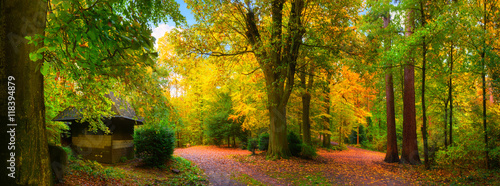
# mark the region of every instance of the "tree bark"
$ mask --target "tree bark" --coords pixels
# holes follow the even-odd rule
[[[315,68],[311,65],[309,69],[309,74],[310,72],[307,82],[306,79],[307,74],[303,73],[302,73],[300,77],[301,81],[301,85],[304,90],[302,94],[302,103],[303,107],[302,118],[302,125],[303,123],[302,130],[302,134],[303,132],[302,139],[303,143],[306,144],[311,145],[310,118],[310,106],[311,96],[310,91],[312,87],[314,75],[313,77],[314,69]]]
[[[486,150],[486,168],[488,169],[490,168],[489,155],[488,135],[487,130],[487,114],[486,99],[487,101],[486,92],[486,63],[485,65],[486,59],[486,43],[483,43],[481,57],[482,75],[481,73],[482,78],[482,82],[483,106],[483,118],[484,138]],[[487,12],[487,1],[483,2],[484,6],[484,10],[483,25],[484,37],[486,34],[487,30],[486,26],[487,26],[488,18],[486,14]]]
[[[387,131],[387,144],[386,155],[384,161],[390,163],[399,162],[399,157],[398,152],[396,132],[395,116],[394,95],[393,79],[392,70],[392,61],[387,61],[388,69],[386,75],[386,109]],[[384,29],[388,26],[390,22],[390,15],[388,14],[383,18],[384,22]],[[390,50],[390,42],[385,42],[386,51]],[[380,119],[379,121],[379,128],[380,126]]]
[[[484,138],[486,150],[486,168],[489,169],[489,150],[488,141],[487,126],[487,122],[486,118],[487,116],[486,99],[487,101],[486,92],[486,77],[485,57],[485,52],[483,51],[482,55],[481,53],[482,63],[482,75],[481,73],[482,79],[482,93],[483,99],[482,101],[483,111],[482,115],[484,132]]]
[[[326,114],[330,115],[330,95],[329,97],[330,92],[330,88],[329,84],[331,80],[331,75],[329,72],[327,75],[327,85],[328,83],[325,93],[325,104]],[[331,135],[329,134],[325,134],[323,140],[323,147],[325,147],[327,148],[331,146],[331,139],[330,141]],[[329,130],[327,131],[330,132],[330,118],[328,117],[324,117],[325,126],[325,130]]]
[[[422,45],[422,82],[421,93],[422,109],[422,113],[423,121],[421,129],[423,139],[424,151],[424,156],[425,168],[428,170],[430,167],[430,165],[428,157],[428,149],[427,128],[427,123],[426,108],[425,95],[426,65],[426,59],[427,47],[426,38],[424,35]],[[423,2],[420,2],[420,6],[421,16],[422,27],[426,27],[426,21]]]
[[[285,158],[291,156],[290,151],[288,147],[287,134],[286,117],[286,111],[285,107],[275,107],[271,106],[269,110],[271,123],[270,128],[270,133],[268,151],[270,157],[275,158],[279,158],[283,157]]]
[[[448,119],[448,115],[447,117],[448,112],[448,108],[449,98],[445,101],[445,105],[444,112],[445,110],[444,123],[444,139],[445,149],[446,149],[448,145],[447,134],[448,126],[447,128]]]
[[[283,32],[283,13],[284,1],[278,0],[273,0],[270,7],[271,15],[271,26],[270,30],[272,39],[269,46],[263,46],[258,28],[256,24],[256,16],[251,7],[247,7],[247,11],[245,15],[246,33],[247,42],[251,45],[258,62],[264,74],[266,84],[268,99],[268,107],[270,119],[270,140],[267,155],[273,158],[289,157],[291,154],[288,147],[286,125],[286,106],[293,88],[295,71],[299,50],[305,30],[301,20],[304,4],[304,0],[292,0],[288,20],[287,32]]]
[[[37,34],[43,35],[46,24],[47,3],[42,1],[20,0],[16,1],[2,0],[0,5],[1,11],[1,27],[0,36],[2,41],[0,52],[1,62],[0,67],[2,90],[0,94],[1,102],[2,121],[9,122],[9,124],[17,124],[17,126],[7,126],[6,123],[2,124],[2,131],[15,130],[15,145],[14,151],[6,151],[7,149],[1,151],[2,169],[2,175],[3,184],[10,185],[48,185],[52,184],[46,132],[43,78],[40,69],[44,60],[39,60],[35,62],[30,60],[29,54],[38,50],[42,45],[36,46],[32,44],[27,44],[26,36],[33,36]],[[10,163],[5,160],[11,159],[10,152],[16,153],[13,157],[15,158],[15,178],[8,177]],[[14,83],[9,85],[15,88],[12,95],[15,98],[14,105],[8,103],[8,82]],[[15,106],[15,116],[13,116],[14,122],[7,116],[8,110],[8,106]],[[2,135],[2,144],[8,144],[11,140],[11,135]],[[16,79],[8,80],[9,75]]]
[[[453,119],[453,103],[452,90],[453,86],[452,82],[453,64],[453,49],[454,47],[452,42],[451,46],[450,57],[450,73],[448,90],[448,94],[450,105],[449,126],[449,141],[450,147],[453,143],[452,133]]]
[[[403,146],[401,159],[403,163],[408,163],[414,165],[421,164],[418,152],[418,147],[416,129],[415,97],[414,76],[414,60],[410,52],[410,56],[406,65],[404,69],[404,76],[403,113]],[[413,10],[409,10],[407,13],[406,37],[410,37],[413,32],[414,23],[413,16]]]

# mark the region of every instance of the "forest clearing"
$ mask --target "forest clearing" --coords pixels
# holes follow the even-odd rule
[[[2,183],[9,185],[461,185],[500,185],[500,14],[500,0],[202,0],[0,0],[0,74],[1,86],[0,97],[4,136],[0,142],[4,148],[0,153]]]

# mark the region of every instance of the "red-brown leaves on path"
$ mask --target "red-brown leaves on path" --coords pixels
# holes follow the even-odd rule
[[[246,174],[259,182],[269,185],[410,185],[433,184],[433,180],[425,178],[421,171],[419,166],[412,166],[394,163],[391,164],[383,162],[384,157],[384,153],[349,147],[349,149],[344,151],[318,150],[318,157],[312,160],[307,160],[294,157],[289,159],[271,160],[267,160],[262,153],[254,156],[250,156],[250,152],[245,150],[202,146],[188,148],[178,149],[173,153],[192,161],[205,171],[211,184],[216,185],[243,185],[235,180],[233,175]]]
[[[273,179],[262,173],[253,171],[242,163],[233,160],[231,157],[236,155],[247,156],[252,153],[246,150],[226,148],[221,148],[210,146],[195,146],[195,147],[175,149],[174,154],[180,156],[191,161],[203,169],[208,177],[209,182],[213,185],[245,185],[231,178],[237,176],[241,173],[244,173],[262,182],[273,184],[275,183]]]

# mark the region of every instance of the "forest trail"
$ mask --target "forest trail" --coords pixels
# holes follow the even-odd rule
[[[277,183],[274,179],[262,173],[254,171],[242,163],[236,161],[229,156],[234,155],[250,155],[252,152],[235,148],[220,148],[212,146],[194,146],[187,148],[176,148],[174,152],[175,155],[180,156],[191,161],[204,170],[211,185],[247,185],[234,180],[233,178],[241,173],[247,174],[255,179],[267,184],[276,185]]]
[[[331,151],[329,152],[321,150],[317,154],[326,159],[329,169],[329,170],[324,173],[335,178],[335,183],[343,185],[418,185],[413,181],[407,180],[402,177],[413,171],[411,171],[411,167],[396,163],[387,163],[382,160],[385,158],[385,153],[379,152],[348,146],[348,150],[340,151]],[[332,142],[333,145],[339,145],[335,142]]]
[[[298,182],[297,179],[301,179],[306,180],[305,184],[318,184],[349,185],[415,185],[419,184],[410,178],[413,171],[409,168],[397,163],[391,164],[383,162],[385,155],[384,153],[367,150],[348,146],[348,150],[340,151],[332,151],[318,150],[318,157],[313,160],[305,160],[297,158],[291,158],[287,160],[279,160],[275,161],[267,160],[262,156],[247,156],[251,153],[245,150],[224,148],[219,148],[211,146],[197,146],[193,147],[176,149],[174,154],[185,158],[193,162],[206,172],[211,185],[246,185],[234,180],[234,176],[243,173],[267,185],[301,185],[305,182]],[[308,175],[319,175],[327,183],[313,181],[308,183]],[[407,180],[403,176],[409,176]]]

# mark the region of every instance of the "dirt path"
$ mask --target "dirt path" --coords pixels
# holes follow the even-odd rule
[[[270,185],[302,185],[303,183],[297,183],[297,179],[302,179],[307,181],[306,177],[309,175],[320,175],[328,182],[325,184],[344,185],[416,185],[419,184],[403,176],[412,176],[412,170],[404,165],[397,164],[390,164],[383,162],[384,153],[371,151],[353,147],[343,151],[328,151],[322,150],[318,151],[319,157],[313,160],[305,160],[297,158],[275,161],[267,160],[262,156],[253,156],[249,157],[250,152],[245,150],[212,147],[200,146],[187,148],[176,149],[174,154],[181,156],[193,162],[203,169],[207,175],[209,180],[212,185],[244,185],[232,179],[240,173],[244,173],[261,182]]]
[[[385,155],[384,153],[348,146],[348,150],[327,152],[323,151],[318,152],[318,154],[326,159],[329,169],[325,173],[335,178],[336,183],[343,185],[414,185],[418,183],[409,182],[402,176],[408,173],[408,169],[401,169],[405,166],[395,163],[390,164],[383,162]],[[331,144],[337,145],[335,142]]]
[[[232,179],[233,178],[241,173],[244,173],[264,183],[272,185],[276,185],[276,181],[265,174],[254,171],[242,163],[233,160],[230,156],[233,155],[247,155],[252,154],[247,150],[224,148],[220,148],[209,146],[193,146],[195,147],[183,148],[179,148],[174,151],[174,154],[180,156],[193,162],[206,172],[210,185],[246,185]]]

